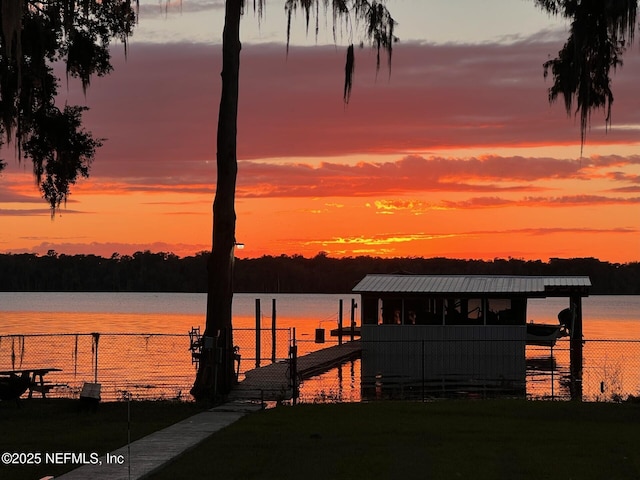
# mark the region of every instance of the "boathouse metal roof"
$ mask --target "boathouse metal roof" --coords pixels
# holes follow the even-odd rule
[[[589,276],[512,276],[490,275],[425,275],[393,274],[368,274],[352,289],[356,293],[392,293],[415,294],[506,294],[540,296],[561,296],[570,293],[586,295],[591,284]]]

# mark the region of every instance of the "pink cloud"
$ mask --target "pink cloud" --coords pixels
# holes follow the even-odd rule
[[[640,185],[636,186],[633,186],[611,189],[611,191],[622,193],[640,193]]]
[[[640,175],[634,174],[630,174],[623,172],[612,172],[608,174],[607,173],[607,177],[617,182],[627,182],[635,184],[640,184]]]
[[[404,195],[416,192],[537,192],[550,189],[543,182],[549,180],[576,180],[605,179],[610,182],[625,183],[637,183],[638,175],[607,171],[612,166],[621,169],[637,165],[638,156],[624,157],[617,156],[609,161],[608,157],[586,158],[579,160],[538,157],[509,157],[489,156],[478,158],[463,158],[425,157],[410,155],[395,161],[377,162],[361,162],[354,164],[323,161],[319,164],[245,161],[240,161],[237,191],[238,198],[305,197]],[[176,171],[165,178],[163,169],[150,171],[132,177],[120,179],[93,178],[90,182],[79,187],[114,194],[125,192],[169,192],[213,195],[214,184],[208,182],[211,165],[193,165],[191,170]]]
[[[536,37],[509,44],[458,45],[398,44],[390,78],[382,72],[376,76],[373,58],[368,49],[357,51],[357,68],[352,103],[344,107],[341,97],[344,52],[333,47],[292,47],[287,59],[283,45],[248,45],[243,49],[239,125],[238,198],[329,196],[388,196],[427,192],[466,192],[485,195],[508,192],[544,192],[543,179],[600,179],[632,185],[607,190],[634,194],[639,177],[624,168],[640,163],[640,156],[606,156],[578,159],[503,157],[490,154],[475,158],[423,157],[404,153],[414,149],[484,146],[489,153],[493,146],[574,144],[579,138],[576,123],[567,119],[560,106],[549,107],[541,63],[562,44],[556,40],[547,43]],[[213,194],[215,182],[215,135],[219,94],[220,46],[193,44],[132,44],[126,62],[120,49],[114,49],[115,70],[112,75],[94,80],[87,94],[86,126],[97,136],[108,138],[94,163],[90,181],[78,184],[73,192],[98,188],[102,193],[157,192]],[[640,125],[640,102],[633,79],[640,77],[640,59],[630,51],[614,80],[614,126],[608,134],[595,127],[589,135],[589,142],[637,142],[637,131],[629,128],[616,129],[616,125]],[[326,161],[326,156],[390,153],[399,156],[397,161],[350,164]],[[71,80],[68,89],[62,88],[60,102],[85,103],[79,83]],[[40,201],[36,196],[28,198],[4,189],[0,201]],[[291,157],[325,157],[324,162],[294,162]],[[485,206],[501,203],[500,197],[482,199]],[[590,193],[593,202],[615,201]],[[477,207],[481,200],[471,199]],[[17,214],[9,209],[4,214]]]
[[[356,165],[322,162],[318,165],[256,162],[245,161],[240,164],[241,174],[238,179],[238,197],[352,196],[364,196],[434,191],[464,192],[539,191],[545,188],[533,183],[545,180],[558,179],[580,179],[585,180],[602,175],[589,159],[573,160],[546,158],[503,157],[493,156],[469,159],[434,157],[428,158],[412,155],[393,162],[361,162]],[[616,156],[616,165],[624,167],[625,159]],[[626,161],[628,165],[636,164],[636,156]],[[608,165],[603,157],[599,157],[599,165]]]
[[[374,62],[368,50],[358,51],[354,91],[350,105],[344,107],[341,96],[344,51],[331,47],[292,47],[287,59],[283,45],[248,45],[242,52],[238,146],[239,159],[303,156],[319,157],[350,154],[401,153],[410,150],[448,147],[533,145],[574,144],[579,140],[577,123],[567,118],[560,106],[548,106],[546,89],[550,86],[542,77],[542,63],[559,49],[559,44],[524,41],[509,45],[456,45],[400,44],[395,50],[391,77],[374,71]],[[87,125],[97,136],[108,138],[93,168],[94,176],[144,176],[152,172],[172,179],[194,172],[212,182],[219,91],[220,46],[176,44],[159,45],[131,44],[127,62],[116,48],[114,74],[94,81],[86,99],[92,110],[86,113]],[[640,103],[631,80],[640,76],[640,59],[628,52],[624,67],[614,78],[614,125],[608,134],[593,128],[588,137],[591,143],[637,142],[637,131],[614,126],[640,124]],[[79,87],[73,80],[62,101],[85,103]]]
[[[448,201],[443,201],[443,206],[447,208],[463,209],[480,208],[507,207],[569,207],[589,205],[593,206],[598,205],[629,205],[640,204],[640,197],[630,198],[598,196],[599,195],[576,195],[574,196],[548,197],[527,197],[517,200],[512,200],[495,197],[488,197],[472,198],[468,200],[456,202]]]
[[[47,208],[21,209],[6,209],[2,208],[0,211],[0,217],[9,217],[16,216],[20,217],[25,216],[51,216],[51,210]]]
[[[34,203],[39,204],[43,202],[43,200],[37,196],[31,195],[27,195],[20,193],[12,188],[11,186],[4,183],[3,180],[5,179],[0,179],[0,203]]]

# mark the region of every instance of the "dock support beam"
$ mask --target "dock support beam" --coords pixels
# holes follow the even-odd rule
[[[583,333],[582,310],[582,298],[578,295],[570,297],[570,306],[572,313],[573,321],[570,338],[570,392],[572,400],[581,401],[583,392],[582,380],[583,360]]]

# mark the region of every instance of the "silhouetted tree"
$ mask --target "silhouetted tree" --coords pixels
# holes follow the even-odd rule
[[[205,356],[201,362],[191,393],[198,400],[211,398],[215,394],[227,394],[232,387],[234,379],[232,325],[233,269],[235,240],[235,196],[237,169],[236,142],[237,138],[238,94],[241,43],[239,35],[240,21],[245,4],[244,0],[226,0],[222,47],[222,88],[218,120],[217,143],[217,177],[213,213],[214,222],[212,240],[212,250],[208,265],[208,294],[205,336],[217,338],[217,344],[222,350],[220,366],[212,364],[218,355]],[[315,20],[317,33],[319,26],[320,4],[331,9],[335,31],[340,20],[354,20],[345,24],[351,36],[358,33],[350,29],[358,22],[362,22],[365,37],[378,50],[377,64],[380,65],[380,50],[386,51],[390,62],[394,38],[393,31],[395,23],[381,0],[285,0],[285,7],[288,19],[287,40],[288,46],[291,20],[297,10],[303,13],[308,26],[312,16]],[[348,102],[351,91],[354,66],[354,45],[348,45],[345,66],[344,101]],[[264,0],[254,0],[254,7],[260,15],[265,5]]]
[[[556,57],[544,63],[545,77],[551,71],[554,83],[549,90],[549,101],[553,102],[562,95],[568,115],[572,114],[575,105],[575,114],[580,116],[581,140],[581,147],[584,143],[592,112],[601,108],[606,112],[605,122],[608,127],[611,121],[611,109],[614,98],[611,86],[611,71],[622,65],[622,56],[629,43],[633,43],[637,12],[637,0],[535,0],[536,4],[554,15],[560,15],[571,21],[570,33],[567,41]]]
[[[87,177],[91,163],[101,142],[82,128],[81,115],[86,108],[66,105],[62,110],[55,103],[59,81],[51,64],[61,60],[65,63],[67,76],[80,78],[85,92],[93,75],[103,76],[111,71],[109,44],[114,37],[126,43],[135,22],[135,13],[129,0],[0,0],[0,145],[15,141],[18,157],[31,159],[38,186],[44,198],[50,205],[53,212],[68,196],[70,187],[80,176]],[[0,171],[5,163],[0,161]]]
[[[552,259],[548,262],[517,259],[495,259],[491,261],[409,257],[399,258],[384,258],[367,256],[344,258],[307,258],[297,255],[291,256],[282,255],[236,260],[233,292],[252,293],[330,293],[349,294],[357,283],[368,273],[396,273],[400,271],[418,274],[517,275],[588,275],[592,282],[591,294],[640,294],[640,262],[622,264],[605,262],[592,258]],[[206,271],[208,254],[182,258],[166,253],[152,253],[147,251],[121,256],[117,255],[105,258],[94,255],[68,255],[55,253],[38,257],[34,254],[0,254],[0,291],[119,291],[150,292],[206,292]]]

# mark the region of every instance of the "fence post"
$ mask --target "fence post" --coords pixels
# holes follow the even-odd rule
[[[92,333],[94,352],[94,383],[98,383],[97,379],[98,373],[98,347],[100,335],[100,333],[96,332]]]
[[[554,388],[554,364],[553,343],[550,347],[551,373],[551,399],[555,401]]]
[[[338,327],[338,344],[340,345],[342,344],[343,324],[343,301],[341,298],[339,301],[339,306]]]
[[[573,322],[570,334],[570,360],[571,382],[571,400],[582,401],[583,390],[582,386],[583,362],[583,335],[582,312],[582,298],[578,295],[570,297],[570,306],[573,316]]]
[[[260,368],[261,352],[261,320],[260,299],[255,299],[255,337],[256,341],[255,352],[255,364],[256,368]]]
[[[421,355],[422,359],[421,364],[421,370],[422,390],[422,402],[425,402],[425,348],[425,340],[422,340],[421,345]]]
[[[276,300],[275,297],[272,301],[272,352],[271,359],[272,363],[276,363]]]
[[[298,378],[297,367],[297,355],[296,334],[296,330],[294,326],[293,331],[293,336],[292,343],[290,347],[289,357],[290,367],[289,369],[290,373],[290,385],[292,389],[292,399],[293,405],[296,405],[299,394],[297,376]]]

